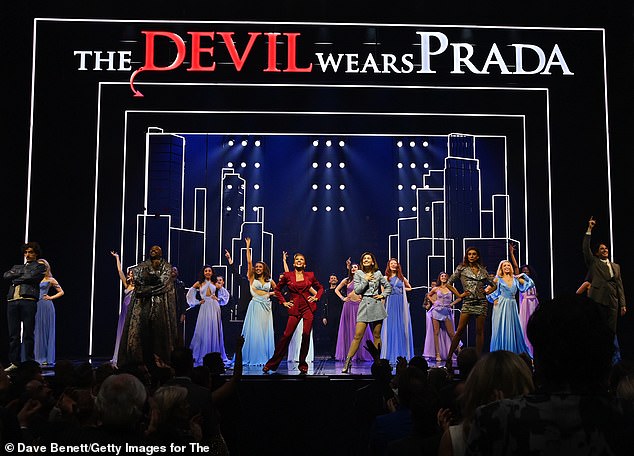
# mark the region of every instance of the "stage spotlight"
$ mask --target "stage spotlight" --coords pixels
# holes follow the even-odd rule
[[[427,169],[429,168],[429,163],[424,163],[423,166],[426,170]]]
[[[403,142],[399,140],[397,143],[397,147],[401,148],[403,146]]]
[[[425,209],[426,212],[429,212],[430,211],[430,207],[428,206],[426,206]]]
[[[397,186],[398,190],[402,190],[403,189],[403,185],[401,184],[400,184]]]
[[[332,145],[332,141],[331,140],[327,140],[326,142],[326,146],[329,147]]]
[[[313,168],[317,168],[318,167],[318,163],[317,162],[313,162],[312,165]]]
[[[243,168],[244,168],[248,165],[244,162],[241,162],[240,166]]]
[[[344,162],[340,162],[339,165],[339,167],[343,169],[346,166]]]
[[[257,212],[258,208],[255,206],[252,208],[254,212]]]
[[[428,147],[429,143],[427,141],[423,141],[422,146],[424,147]]]
[[[313,206],[312,209],[313,211],[317,211],[318,210],[317,206]]]
[[[342,139],[339,143],[340,148],[341,147],[344,147],[345,145],[345,143]]]
[[[226,209],[227,212],[229,212],[233,209],[229,206],[227,206]]]
[[[403,211],[403,207],[401,206],[399,206],[398,209],[399,212],[402,212]]]
[[[400,163],[397,164],[397,168],[401,169],[402,167],[403,169],[403,163],[398,162]]]
[[[410,142],[410,147],[415,147],[415,142],[413,141]]]
[[[327,162],[325,166],[328,168],[331,168],[332,167],[332,163],[331,162]]]
[[[331,211],[331,207],[330,206],[326,206],[326,211],[330,212]]]
[[[258,184],[254,184],[253,187],[256,191],[257,190],[260,188],[260,185]]]
[[[246,147],[248,144],[247,140],[243,140],[241,144],[242,144],[243,147]]]
[[[330,190],[331,189],[331,185],[330,184],[326,184],[325,187],[326,190]]]
[[[317,190],[318,189],[318,185],[317,184],[313,184],[312,186],[313,190]]]
[[[319,141],[318,140],[314,140],[312,144],[313,144],[314,147],[317,147],[319,145]]]
[[[256,140],[254,144],[255,144],[256,147],[260,147],[261,143],[261,141],[260,140]]]
[[[232,188],[232,184],[229,184],[225,187],[229,190],[233,189]]]
[[[345,190],[345,188],[346,188],[344,184],[342,184],[339,186],[340,190]]]
[[[228,162],[227,165],[227,167],[232,168],[234,167],[232,166],[234,166],[232,162]]]
[[[414,169],[416,168],[416,164],[415,163],[411,163],[410,166],[413,170]]]
[[[411,187],[412,190],[416,190],[417,187],[416,184],[412,184]]]
[[[415,207],[414,205],[412,208],[412,212],[413,210],[415,212],[417,209],[416,205]]]
[[[234,140],[229,140],[228,143],[229,146],[233,146],[234,144]]]
[[[260,168],[260,166],[261,166],[259,162],[255,162],[254,165],[255,168]]]
[[[339,209],[340,212],[343,212],[345,210],[344,206],[340,206]]]

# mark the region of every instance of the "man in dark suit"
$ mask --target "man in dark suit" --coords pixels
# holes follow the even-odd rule
[[[39,285],[45,274],[46,268],[44,264],[37,261],[41,252],[39,244],[35,242],[28,242],[21,247],[26,261],[22,264],[14,265],[10,270],[4,273],[4,278],[10,280],[11,284],[8,295],[7,317],[9,330],[9,357],[10,365],[4,370],[8,372],[16,369],[20,363],[21,352],[23,348],[27,360],[34,360],[34,337],[35,319],[40,291]],[[22,323],[22,339],[20,335],[20,327]]]
[[[588,227],[582,243],[585,264],[588,269],[588,275],[591,279],[590,287],[587,295],[593,300],[600,304],[603,312],[605,314],[608,325],[615,335],[615,342],[616,350],[615,361],[619,359],[618,348],[618,343],[616,337],[618,314],[622,316],[627,312],[624,291],[621,275],[620,266],[609,259],[609,250],[605,243],[599,243],[594,253],[590,247],[592,231],[596,223],[592,216],[588,223]]]
[[[311,272],[305,271],[306,263],[304,255],[300,253],[295,253],[293,262],[294,270],[283,274],[275,287],[275,294],[279,302],[288,309],[288,321],[283,335],[277,343],[273,357],[265,365],[262,371],[276,370],[287,352],[290,341],[301,319],[303,319],[303,327],[298,368],[301,374],[306,374],[308,370],[306,359],[309,350],[310,336],[315,312],[317,307],[316,303],[321,297],[324,291],[323,287]],[[288,293],[287,297],[283,296],[282,291],[286,286]],[[317,293],[314,297],[310,291],[311,286]]]

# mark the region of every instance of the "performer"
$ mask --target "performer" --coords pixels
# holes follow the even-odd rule
[[[519,316],[520,322],[524,336],[525,342],[531,353],[533,352],[531,344],[527,336],[527,326],[529,318],[537,307],[539,303],[535,285],[523,293],[520,289],[519,298]],[[512,264],[514,273],[516,276],[523,273],[534,281],[534,275],[533,268],[527,264],[519,267],[515,256],[515,247],[513,243],[509,243],[509,257]]]
[[[518,354],[527,353],[532,356],[532,352],[526,344],[519,317],[517,302],[515,297],[518,291],[525,292],[534,286],[533,281],[524,273],[514,276],[512,263],[507,260],[502,260],[499,265],[494,282],[497,286],[495,291],[488,295],[487,299],[494,304],[492,312],[492,336],[490,346],[490,351],[505,350]]]
[[[57,280],[52,275],[50,265],[46,259],[41,259],[37,261],[44,264],[46,268],[44,279],[40,283],[40,291],[35,321],[34,334],[34,352],[35,360],[42,365],[51,365],[55,363],[55,308],[52,301],[59,298],[65,294]],[[47,294],[52,287],[57,292],[52,295]]]
[[[116,251],[111,251],[111,255],[115,258],[118,274],[121,282],[124,288],[124,295],[119,314],[113,358],[111,360],[111,364],[117,367],[119,349],[127,312],[132,296],[134,289],[134,284],[132,276],[131,269],[127,269],[127,274],[123,273],[119,255]]]
[[[22,351],[23,349],[26,360],[34,360],[34,337],[35,317],[37,309],[37,302],[40,296],[39,289],[40,283],[45,276],[46,266],[38,261],[41,251],[39,244],[35,242],[29,242],[21,246],[25,261],[23,264],[14,265],[10,270],[5,272],[3,278],[12,281],[7,297],[8,303],[7,312],[9,343],[9,360],[10,364],[4,371],[10,372],[18,368]]]
[[[247,277],[250,283],[250,293],[252,298],[247,308],[241,335],[245,338],[242,350],[242,363],[249,365],[264,365],[273,354],[274,350],[274,338],[271,297],[275,283],[271,278],[270,268],[266,263],[259,261],[253,265],[250,245],[252,240],[246,236],[246,256],[248,268]]]
[[[605,314],[608,326],[614,334],[615,353],[614,362],[620,360],[620,352],[617,337],[617,318],[619,314],[623,316],[627,311],[621,273],[620,265],[610,261],[609,256],[609,250],[606,244],[599,243],[593,254],[590,246],[592,231],[597,222],[591,216],[582,244],[585,265],[587,266],[590,285],[588,296],[601,305],[601,310]]]
[[[299,359],[301,350],[301,346],[303,329],[303,319],[297,326],[290,341],[287,356],[287,363],[299,363]],[[313,331],[311,330],[310,336],[309,349],[306,358],[306,362],[309,363],[313,362],[314,358],[314,342]],[[282,260],[284,272],[289,272],[289,268],[287,262],[287,251],[282,251]],[[310,286],[309,292],[314,296],[316,295],[316,290]],[[287,291],[287,287],[281,293],[286,297]],[[280,279],[284,276],[283,275],[280,275]]]
[[[157,367],[156,360],[157,356],[163,361],[168,363],[177,338],[175,299],[175,293],[171,271],[171,266],[162,256],[162,250],[160,246],[155,245],[150,248],[149,259],[142,262],[132,268],[132,274],[135,290],[129,305],[121,340],[117,362],[120,367],[127,364],[143,362],[151,372]]]
[[[489,275],[485,267],[481,264],[479,250],[474,247],[467,247],[463,260],[448,280],[447,286],[455,295],[463,299],[461,313],[458,325],[450,346],[445,365],[449,371],[452,367],[452,357],[460,341],[462,335],[469,321],[470,316],[475,316],[476,322],[476,350],[478,357],[481,355],[484,342],[484,333],[488,303],[485,294],[491,292],[495,289],[495,285],[488,285],[485,290],[485,283],[489,282]],[[459,278],[464,292],[459,294],[452,285]]]
[[[348,351],[353,341],[356,329],[357,316],[361,297],[354,292],[354,282],[353,278],[358,269],[358,264],[352,264],[350,258],[347,258],[346,264],[348,272],[348,276],[339,283],[335,291],[339,297],[343,302],[343,307],[338,332],[335,359],[341,361],[345,361]],[[354,356],[352,361],[373,361],[372,355],[366,350],[358,350]],[[361,343],[364,347],[368,341],[373,341],[372,333],[369,326],[366,327]],[[347,289],[345,298],[340,291],[345,287]]]
[[[244,274],[240,274],[232,259],[230,252],[226,248],[224,256],[227,260],[232,276],[234,291],[236,282],[239,287],[239,293],[238,291],[239,298],[235,308],[234,319],[238,320],[245,315],[251,298],[250,283],[248,279]],[[235,300],[235,293],[234,298]]]
[[[391,285],[379,271],[376,259],[373,253],[366,252],[361,255],[361,268],[353,275],[354,285],[354,292],[362,297],[359,306],[355,334],[346,358],[342,373],[351,373],[351,359],[356,353],[368,325],[372,328],[374,348],[381,350],[381,331],[382,323],[387,315],[383,301],[392,291]]]
[[[453,308],[461,299],[453,299],[454,295],[447,285],[449,275],[445,272],[440,272],[436,281],[432,282],[432,287],[425,297],[430,304],[427,310],[427,323],[425,344],[423,356],[427,357],[431,357],[435,355],[435,360],[439,363],[442,359],[442,354],[447,353],[455,333],[454,327]],[[445,330],[440,329],[442,324]]]
[[[336,291],[339,281],[334,273],[329,276],[329,286],[325,293],[325,300],[322,312],[322,323],[324,327],[323,335],[325,340],[323,342],[324,352],[328,354],[329,358],[334,360],[336,353],[337,337],[342,311],[343,302],[341,297]]]
[[[192,338],[190,346],[192,350],[194,359],[194,365],[198,366],[202,365],[204,356],[209,353],[214,352],[219,352],[223,361],[228,362],[224,346],[224,337],[221,318],[220,302],[216,293],[215,279],[212,267],[208,265],[204,265],[202,269],[200,279],[192,285],[187,294],[187,301],[190,307],[200,305],[199,311],[194,332]],[[227,303],[226,300],[223,305]]]
[[[293,262],[294,272],[285,272],[275,288],[275,294],[280,303],[288,309],[288,319],[286,329],[276,346],[274,356],[264,365],[263,372],[267,373],[271,370],[277,370],[287,350],[292,335],[299,323],[300,319],[304,320],[298,368],[301,374],[306,374],[308,370],[306,359],[309,348],[310,333],[312,328],[313,316],[317,306],[316,302],[320,299],[324,291],[322,286],[312,272],[306,271],[306,260],[303,254],[295,253]],[[284,287],[288,287],[289,301],[282,295],[281,291]],[[318,292],[314,297],[310,292],[311,286]]]
[[[184,328],[186,317],[186,312],[189,306],[186,297],[186,289],[183,281],[179,277],[179,271],[177,266],[172,266],[171,274],[174,284],[176,303],[177,327],[177,331],[178,337],[176,343],[177,346],[184,346],[185,332]]]
[[[389,360],[391,364],[396,364],[398,357],[404,357],[408,360],[414,356],[413,340],[410,310],[407,298],[406,291],[411,291],[412,289],[407,279],[403,275],[400,263],[395,258],[391,258],[387,264],[385,272],[385,277],[389,282],[392,288],[391,294],[387,297],[385,305],[387,316],[382,326],[381,335],[382,344],[381,349],[381,358]]]

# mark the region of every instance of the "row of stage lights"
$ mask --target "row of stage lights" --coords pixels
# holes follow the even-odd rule
[[[403,147],[404,143],[402,140],[398,140],[396,144],[399,148]],[[416,142],[414,141],[410,141],[409,144],[409,146],[413,148],[414,147],[416,146]],[[421,143],[423,147],[428,147],[429,145],[428,141],[424,141]]]
[[[332,188],[331,184],[325,184],[324,187],[327,190],[331,190]],[[319,187],[319,185],[315,183],[315,184],[312,185],[312,189],[316,191]],[[340,184],[339,187],[340,190],[345,190],[346,186],[344,184]]]
[[[258,162],[256,162],[252,165],[256,168],[260,168],[261,164]],[[234,167],[234,163],[232,162],[228,162],[227,165],[227,167],[232,168]],[[247,167],[247,163],[245,162],[241,162],[240,165],[240,167],[245,168]]]
[[[324,210],[328,212],[330,212],[335,209],[334,208],[330,206],[325,206]],[[312,210],[313,212],[317,212],[319,210],[318,206],[312,206]],[[345,211],[345,207],[343,206],[339,206],[338,209],[339,212],[343,212]],[[405,210],[403,206],[399,206],[398,209],[399,212],[403,212]],[[231,212],[232,210],[231,206],[227,206],[226,209],[227,212]],[[410,209],[414,212],[418,211],[417,210],[417,207],[414,206]],[[239,209],[240,211],[244,211],[244,207],[242,205]],[[253,211],[257,211],[257,207],[253,207]],[[428,210],[428,208],[425,209]]]
[[[325,206],[324,210],[328,212],[329,212],[335,209],[334,208],[330,206]],[[312,210],[313,212],[317,212],[319,210],[318,206],[312,206]],[[344,212],[345,211],[345,207],[343,206],[339,206],[338,209],[340,212]]]
[[[331,168],[334,166],[332,162],[326,162],[325,165],[326,168]],[[343,169],[346,166],[344,162],[340,162],[338,166]],[[313,168],[318,168],[319,164],[317,162],[313,162],[312,165]]]
[[[401,162],[400,162],[396,164],[397,168],[402,169],[405,165]],[[410,166],[410,168],[414,169],[417,167],[416,163],[411,162],[409,166]],[[424,163],[423,166],[423,168],[428,169],[429,167],[429,163]]]
[[[230,139],[227,143],[230,147],[234,146],[236,143],[236,141],[232,139]],[[259,140],[255,140],[254,142],[254,146],[256,147],[260,147],[261,143],[261,141]],[[246,147],[248,144],[248,140],[242,140],[240,144],[244,147]]]
[[[326,139],[325,144],[327,147],[331,147],[333,143],[333,141],[331,140],[327,140]],[[318,147],[320,143],[320,141],[318,140],[314,140],[312,144],[313,144],[314,147]],[[340,147],[344,147],[345,146],[345,142],[342,140],[340,140],[338,144],[339,144]]]

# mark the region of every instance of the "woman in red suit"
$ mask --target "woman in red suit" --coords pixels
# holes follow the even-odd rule
[[[288,309],[288,321],[284,332],[277,344],[273,356],[263,367],[263,372],[267,373],[271,370],[276,370],[283,359],[286,355],[290,341],[299,322],[303,318],[303,327],[298,368],[301,374],[306,374],[308,370],[308,365],[305,360],[309,349],[310,335],[312,328],[314,311],[316,311],[316,303],[321,297],[324,290],[312,272],[305,271],[306,261],[304,255],[296,252],[293,263],[294,271],[286,272],[281,276],[274,291],[279,302]],[[285,286],[287,290],[288,302],[281,291]],[[318,293],[313,296],[310,291],[311,287]]]

